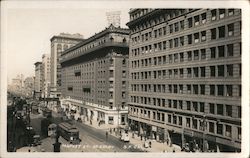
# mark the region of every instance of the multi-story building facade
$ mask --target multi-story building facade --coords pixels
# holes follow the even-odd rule
[[[205,151],[210,150],[230,151],[241,150],[241,38],[241,9],[133,9],[129,11],[130,16],[130,20],[127,24],[131,30],[130,37],[129,70],[130,75],[129,84],[129,119],[131,128],[146,136],[160,140],[170,142],[184,146],[187,142],[191,147],[197,144],[199,148]]]
[[[50,55],[48,54],[43,54],[42,59],[42,89],[41,87],[42,93],[42,98],[47,98],[49,95],[50,78]]]
[[[128,49],[129,29],[117,28],[112,25],[109,27],[80,43],[68,49],[62,53],[61,66],[62,64],[62,95],[65,99],[62,103],[63,110],[66,110],[67,114],[75,119],[80,119],[83,121],[88,121],[93,124],[100,124],[104,123],[111,127],[119,126],[127,123],[127,115],[128,111],[126,103],[127,94],[128,56]]]
[[[42,62],[37,62],[33,65],[35,65],[35,77],[34,90],[34,94],[36,98],[40,98],[41,97],[41,93],[42,89],[41,90],[42,86]]]
[[[83,36],[79,34],[72,34],[60,33],[59,35],[55,36],[54,36],[50,39],[51,43],[51,77],[50,75],[51,81],[50,85],[51,83],[50,91],[52,92],[52,95],[54,95],[53,93],[57,93],[60,92],[61,80],[61,67],[60,62],[61,52],[69,48],[82,41],[83,40]]]

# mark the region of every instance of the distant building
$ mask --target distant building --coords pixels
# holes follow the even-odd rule
[[[34,77],[27,77],[26,79],[25,77],[24,84],[24,92],[27,97],[32,97],[34,92]]]
[[[37,62],[33,65],[35,65],[35,79],[34,90],[34,94],[36,98],[40,98],[41,97],[42,87],[43,86],[42,81],[42,62]]]
[[[50,68],[51,70],[50,65],[50,55],[48,54],[44,54],[42,57],[42,86],[41,91],[42,89],[42,94],[41,94],[43,98],[45,98],[49,96],[49,92],[50,80]]]
[[[126,103],[127,99],[128,59],[128,46],[129,30],[127,29],[117,28],[112,25],[109,27],[80,43],[68,49],[62,53],[61,66],[62,64],[62,96],[66,99],[62,102],[62,106],[68,115],[77,120],[88,121],[95,125],[104,123],[114,127],[127,124],[127,115],[128,111]]]
[[[82,41],[83,40],[83,36],[79,34],[73,34],[61,33],[60,35],[54,36],[50,39],[51,43],[51,73],[50,80],[51,78],[50,85],[51,85],[50,90],[52,92],[51,96],[52,95],[59,93],[61,85],[61,67],[60,62],[61,52],[69,48]]]
[[[204,151],[212,150],[216,151],[240,151],[242,138],[241,133],[241,45],[241,9],[133,9],[129,11],[130,16],[130,20],[127,24],[132,32],[130,33],[129,74],[130,78],[129,83],[129,119],[131,128],[136,131],[141,135],[155,139],[158,141],[167,141],[185,147],[188,143],[190,148],[196,146]]]
[[[121,12],[119,11],[115,11],[111,12],[108,12],[106,13],[108,25],[109,27],[111,24],[116,27],[120,27],[120,20],[121,22],[120,18]]]

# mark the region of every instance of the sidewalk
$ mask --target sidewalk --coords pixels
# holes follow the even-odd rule
[[[145,148],[144,146],[145,140],[141,140],[140,136],[139,138],[135,133],[134,138],[132,138],[132,134],[130,131],[129,134],[130,141],[129,143],[139,148],[140,148],[145,151],[150,152],[181,152],[181,148],[177,145],[173,144],[171,148],[167,143],[162,143],[158,142],[155,140],[149,140],[147,141],[151,141],[151,148]],[[117,137],[119,140],[120,138],[120,136],[115,134],[117,133],[112,130],[112,132],[111,134],[110,132],[110,126],[106,124],[100,125],[100,126],[92,124],[92,126],[89,121],[84,121],[86,122],[81,122],[84,124],[104,131],[108,131],[112,136]],[[113,129],[115,127],[111,128]]]

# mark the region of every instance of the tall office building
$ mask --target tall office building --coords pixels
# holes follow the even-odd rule
[[[51,85],[50,90],[52,95],[57,95],[59,91],[60,93],[61,79],[61,67],[60,62],[61,52],[69,48],[82,41],[83,40],[83,36],[79,34],[72,34],[60,33],[59,35],[55,36],[54,36],[50,39],[51,43],[51,77],[50,75],[51,81]]]
[[[49,95],[50,78],[50,55],[48,54],[43,54],[42,59],[42,86],[41,91],[42,89],[42,94],[41,94],[43,98],[47,98]]]
[[[42,85],[42,62],[37,62],[33,65],[35,65],[35,76],[34,91],[34,95],[36,98],[40,98],[41,97]]]
[[[104,123],[111,127],[115,127],[127,124],[127,116],[128,110],[126,104],[127,93],[128,61],[128,48],[129,30],[127,29],[117,28],[112,25],[109,27],[80,43],[62,52],[62,58],[61,62],[62,68],[62,95],[65,99],[62,103],[62,108],[66,111],[67,115],[77,120],[88,121],[95,125]]]
[[[129,86],[129,117],[131,128],[143,135],[161,141],[166,141],[183,146],[189,144],[189,148],[198,147],[205,151],[211,150],[230,151],[241,151],[241,9],[131,9],[129,13],[130,15],[130,20],[127,24],[131,30],[130,36],[129,71],[130,75]]]

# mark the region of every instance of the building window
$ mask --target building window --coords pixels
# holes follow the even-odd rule
[[[211,58],[216,58],[216,47],[212,47],[211,49],[210,47],[211,54]]]
[[[173,40],[171,40],[173,39],[169,40],[169,48],[173,48]]]
[[[191,102],[190,101],[186,101],[187,106],[187,110],[191,110]]]
[[[194,60],[199,60],[199,50],[194,50]]]
[[[210,75],[211,77],[215,77],[215,66],[210,66]]]
[[[226,131],[225,135],[228,137],[231,137],[232,131],[231,126],[230,125],[226,125]]]
[[[192,34],[190,35],[188,35],[188,44],[192,44]]]
[[[234,47],[233,44],[229,44],[228,46],[227,44],[227,55],[229,56],[233,56],[234,52],[233,54],[234,50],[233,52]]]
[[[199,41],[199,33],[195,33],[194,36],[194,43],[198,43]]]
[[[191,123],[190,119],[191,118],[186,118],[186,127],[190,128],[190,121]]]
[[[241,140],[241,128],[239,127],[237,127],[237,135],[238,137],[236,138]]]
[[[201,41],[206,41],[206,31],[202,31],[201,34]]]
[[[175,38],[174,41],[174,47],[178,47],[178,38]]]
[[[205,95],[205,85],[200,85],[200,93],[201,95]]]
[[[179,118],[179,125],[182,126],[182,117],[181,116],[177,117]]]
[[[204,112],[204,103],[202,102],[200,102],[200,112]]]
[[[220,77],[224,77],[224,65],[219,65],[218,68],[218,76]]]
[[[193,119],[193,128],[196,129],[197,129],[198,125],[197,127],[197,119]]]
[[[217,114],[220,115],[224,115],[224,109],[223,104],[217,104]]]
[[[206,22],[206,13],[202,13],[204,14],[201,14],[202,22],[204,25]]]
[[[218,49],[219,52],[218,53],[219,57],[224,57],[225,55],[225,49],[224,44],[223,46],[219,46]]]
[[[221,124],[217,124],[217,134],[218,134],[222,135],[223,133],[223,125]]]
[[[184,20],[180,21],[180,29],[183,30],[184,30]]]
[[[166,27],[163,27],[163,35],[166,35]]]
[[[237,108],[238,114],[238,118],[241,118],[242,115],[241,106],[238,106]]]
[[[215,85],[210,85],[210,95],[215,95]]]
[[[214,123],[213,122],[209,122],[209,131],[210,133],[214,133]]]
[[[170,33],[173,33],[173,24],[170,24],[169,27]]]
[[[166,50],[166,41],[163,41],[163,50]]]
[[[213,103],[209,103],[209,111],[211,114],[215,114],[215,105]]]
[[[233,36],[234,32],[234,24],[233,23],[228,25],[227,24],[228,30],[228,36]]]
[[[194,20],[195,26],[199,25],[199,15],[198,15],[194,17]]]
[[[227,85],[226,88],[227,89],[226,96],[232,96],[233,90],[232,89],[232,85]]]
[[[226,116],[232,117],[232,106],[230,105],[226,105]]]
[[[219,27],[219,38],[224,38],[225,36],[225,26],[221,26],[223,27]]]
[[[231,16],[234,14],[234,9],[228,9],[228,15]]]
[[[225,16],[225,9],[219,9],[219,15],[220,19],[224,18]]]
[[[184,53],[180,53],[180,62],[183,62],[184,60]]]
[[[178,23],[176,23],[174,24],[175,28],[175,32],[179,31],[179,27]]]
[[[180,46],[184,46],[184,37],[180,37]]]
[[[212,20],[216,20],[216,15],[217,17],[216,13],[217,15],[217,11],[218,10],[215,9],[211,10],[211,13],[212,17],[211,15],[212,19]]]
[[[201,67],[200,69],[201,77],[205,77],[205,73],[206,75],[205,71],[205,67]]]
[[[108,119],[108,124],[114,124],[113,116],[109,116]]]
[[[199,77],[199,72],[197,67],[195,68],[193,68],[194,76],[195,77]]]
[[[212,29],[211,30],[211,37],[212,41],[214,39],[216,39],[216,28]]]
[[[171,120],[171,116],[172,115],[168,114],[168,123],[169,123],[173,122]]]
[[[190,94],[191,94],[191,85],[187,85],[187,93]]]
[[[193,25],[193,20],[194,19],[190,18],[188,20],[188,26],[190,29]]]
[[[193,107],[194,111],[198,112],[198,103],[197,102],[193,102]]]
[[[224,86],[222,85],[217,85],[217,92],[218,96],[224,96]]]
[[[191,61],[192,59],[192,52],[190,51],[187,52],[188,58],[188,60]]]

